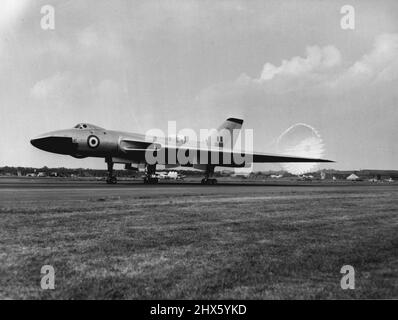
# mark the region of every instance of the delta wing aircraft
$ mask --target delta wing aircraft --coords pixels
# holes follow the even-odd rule
[[[214,184],[218,182],[213,177],[215,167],[246,167],[254,163],[307,162],[334,162],[329,160],[282,155],[243,151],[234,151],[234,134],[242,128],[243,120],[229,117],[218,129],[213,131],[205,141],[191,141],[187,142],[185,138],[173,137],[159,137],[140,134],[108,130],[88,123],[81,123],[70,129],[49,132],[31,140],[32,145],[44,151],[71,156],[77,158],[95,157],[104,158],[107,165],[108,173],[107,184],[115,184],[117,180],[113,170],[114,164],[125,164],[125,169],[136,170],[140,167],[145,167],[144,183],[157,183],[156,166],[163,165],[167,168],[181,167],[191,167],[204,171],[205,176],[202,180],[201,184]]]

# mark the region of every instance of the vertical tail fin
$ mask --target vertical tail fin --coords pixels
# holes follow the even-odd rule
[[[232,118],[228,118],[217,130],[213,130],[207,139],[207,142],[209,146],[213,147],[228,148],[232,149],[236,141],[236,136],[239,132],[241,128],[243,123],[243,119]]]

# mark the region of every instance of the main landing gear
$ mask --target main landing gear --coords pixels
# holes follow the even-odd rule
[[[145,169],[144,183],[147,184],[157,184],[159,181],[158,177],[156,175],[156,164],[154,165],[147,165]]]
[[[201,184],[203,184],[212,185],[217,184],[217,179],[213,178],[204,178],[201,180]]]
[[[107,176],[106,183],[109,184],[115,184],[117,183],[117,179],[115,175],[113,175],[113,162],[109,160],[110,161],[107,161],[108,178]]]
[[[206,170],[205,175],[205,179],[204,177],[201,181],[201,184],[210,185],[218,184],[217,183],[217,179],[211,177],[215,174],[214,173],[215,166],[211,166],[209,165]]]

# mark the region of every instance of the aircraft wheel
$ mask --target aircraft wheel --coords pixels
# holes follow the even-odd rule
[[[204,178],[201,180],[201,184],[212,185],[217,184],[217,179],[208,179]]]
[[[106,183],[109,184],[116,184],[117,182],[117,178],[114,176],[110,177],[109,176],[106,180]]]

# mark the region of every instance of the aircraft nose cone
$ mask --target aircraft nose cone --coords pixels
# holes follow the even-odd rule
[[[70,154],[74,152],[76,148],[76,144],[74,144],[71,137],[48,136],[46,137],[41,137],[35,138],[30,140],[30,143],[35,147],[42,150],[55,153],[64,154]]]
[[[30,140],[30,143],[35,147],[39,149],[44,149],[45,147],[48,143],[48,138],[42,138],[38,137],[40,138],[35,138]]]
[[[36,139],[31,139],[30,142],[34,147],[39,148],[40,143],[40,139],[38,138],[34,138]]]

